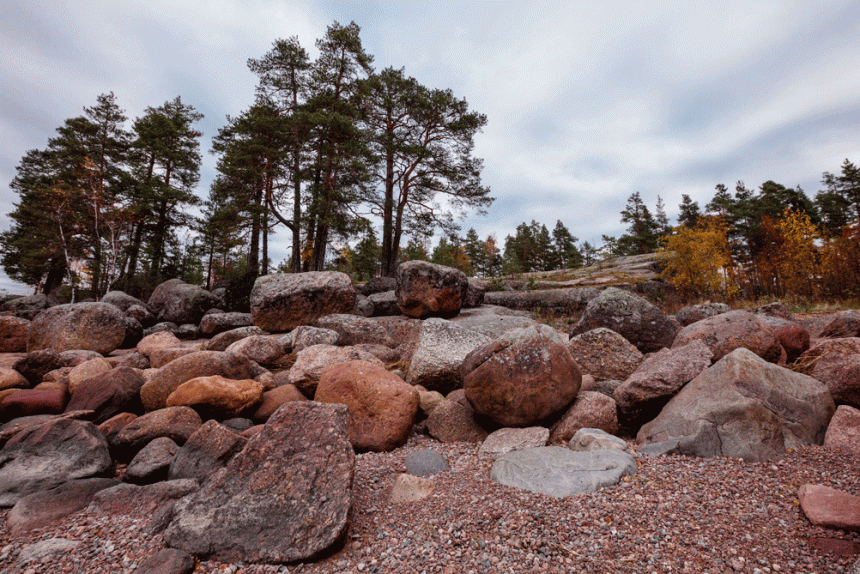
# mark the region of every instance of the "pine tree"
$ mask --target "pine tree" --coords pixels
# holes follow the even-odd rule
[[[639,192],[635,192],[628,199],[625,209],[621,211],[621,222],[629,224],[626,234],[618,239],[617,254],[629,255],[642,254],[653,252],[658,246],[658,225],[640,196]]]
[[[686,194],[682,194],[682,200],[679,206],[678,225],[690,228],[696,225],[698,220],[701,216],[700,209],[698,203],[691,200],[690,196]]]
[[[572,268],[580,267],[582,264],[582,255],[576,245],[578,239],[572,235],[560,220],[558,220],[552,233],[555,251],[558,263],[557,269]]]

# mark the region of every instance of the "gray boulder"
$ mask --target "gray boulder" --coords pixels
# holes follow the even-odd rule
[[[826,386],[812,378],[769,363],[745,348],[738,348],[693,379],[666,405],[657,418],[642,427],[636,439],[640,444],[677,443],[673,450],[687,455],[705,457],[726,456],[753,461],[780,459],[789,450],[822,443],[828,423],[835,410],[835,405]]]
[[[563,447],[551,446],[512,451],[496,459],[490,474],[491,479],[502,484],[558,498],[592,492],[604,487],[616,484],[625,476],[632,476],[637,472],[638,466],[635,459],[628,453],[615,450],[597,450],[585,452],[575,452]]]
[[[180,282],[171,284],[170,288],[165,290],[156,300],[160,303],[158,317],[158,321],[171,322],[181,325],[186,324],[198,325],[209,309],[218,305],[220,301],[210,292],[201,287]],[[166,284],[158,286],[150,299],[150,306],[159,289]]]
[[[205,346],[205,350],[214,351],[224,351],[233,343],[247,337],[254,336],[261,336],[268,333],[256,326],[248,326],[246,327],[241,327],[222,332],[213,337]]]
[[[334,330],[325,328],[308,326],[300,326],[281,339],[287,351],[297,353],[311,346],[319,344],[334,345],[338,343],[341,334]]]
[[[147,305],[142,301],[122,291],[110,291],[102,297],[101,302],[111,304],[117,307],[125,313],[130,307],[137,305],[146,309]]]
[[[203,482],[222,468],[247,444],[247,439],[233,432],[223,425],[214,420],[209,420],[196,430],[177,453],[170,466],[168,476],[170,480],[190,478]]]
[[[456,325],[480,333],[494,339],[499,337],[510,331],[531,326],[536,324],[528,312],[509,309],[491,305],[482,305],[481,307],[470,309],[462,309],[459,315],[449,320]]]
[[[172,440],[165,437],[155,438],[136,454],[127,467],[125,478],[128,482],[136,484],[149,484],[165,480],[172,462],[180,447]]]
[[[214,313],[205,315],[200,322],[200,333],[204,336],[211,337],[220,333],[234,329],[251,326],[253,325],[251,314],[247,313],[229,312],[231,313]]]
[[[28,351],[49,349],[59,352],[70,350],[91,350],[106,355],[120,347],[126,337],[126,322],[124,314],[116,306],[105,303],[78,303],[55,306],[42,312],[33,321],[30,327],[27,346]]]
[[[674,315],[682,327],[685,327],[700,320],[727,312],[731,311],[731,307],[723,303],[703,303],[682,308]]]
[[[343,537],[349,524],[355,456],[348,438],[348,412],[345,406],[306,402],[285,404],[273,415],[260,433],[250,440],[246,447],[197,491],[176,503],[174,518],[163,535],[168,546],[181,549],[202,558],[230,562],[288,563],[311,560],[326,552]]]
[[[339,272],[309,272],[307,273],[266,275],[257,279],[250,295],[251,314],[254,324],[263,329],[272,332],[281,332],[290,330],[300,325],[314,325],[320,317],[334,313],[351,313],[355,307],[356,293],[348,276]]]
[[[437,391],[443,394],[462,387],[463,381],[460,368],[464,360],[469,353],[492,342],[491,338],[471,330],[460,327],[446,320],[437,318],[430,318],[422,322],[417,346],[412,358],[406,380],[410,385],[420,385],[431,391]]]

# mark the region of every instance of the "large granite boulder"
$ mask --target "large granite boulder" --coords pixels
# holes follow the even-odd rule
[[[199,286],[182,283],[174,286],[169,292],[157,317],[159,321],[173,322],[179,325],[188,324],[198,325],[209,309],[218,305],[220,301],[215,295]]]
[[[38,491],[50,489],[70,480],[106,476],[114,469],[106,440],[92,423],[64,418],[56,418],[39,425],[28,427],[14,435],[0,450],[0,507],[11,507],[23,497]]]
[[[319,344],[333,345],[337,345],[340,335],[337,331],[326,328],[307,326],[299,326],[288,334],[284,336],[281,340],[287,352],[297,353],[311,346]],[[334,315],[337,316],[347,317],[347,315]]]
[[[169,438],[181,447],[202,424],[201,418],[192,408],[182,406],[164,408],[148,413],[133,420],[123,427],[112,440],[110,446],[117,459],[124,461],[129,461],[147,444],[153,440],[163,437]]]
[[[731,307],[723,303],[703,303],[682,308],[674,315],[682,327],[685,327],[700,320],[727,312],[731,311]]]
[[[675,338],[674,347],[681,347],[697,339],[706,344],[713,353],[713,361],[716,362],[737,348],[745,348],[770,362],[777,362],[783,351],[778,339],[771,328],[758,316],[747,311],[739,310],[724,313],[704,319],[683,328]]]
[[[344,346],[353,346],[359,344],[379,344],[394,348],[399,344],[396,338],[397,326],[377,319],[345,314],[331,314],[319,318],[316,323],[318,327],[334,331],[339,334],[338,344]]]
[[[231,379],[253,379],[264,371],[261,367],[245,356],[231,353],[212,351],[199,351],[176,359],[154,372],[143,386],[140,393],[143,406],[148,412],[164,407],[168,396],[183,383],[197,377],[220,376]]]
[[[187,381],[178,386],[166,399],[166,407],[185,406],[193,408],[205,419],[214,418],[220,420],[224,420],[237,417],[244,412],[255,407],[260,403],[264,389],[262,383],[249,379],[232,379],[215,375],[194,378]]]
[[[133,458],[128,465],[124,478],[125,481],[136,484],[150,484],[165,480],[172,462],[180,447],[174,441],[166,437],[160,437],[153,440],[143,447]]]
[[[59,353],[50,349],[30,352],[13,363],[12,368],[23,376],[32,387],[42,382],[44,376],[48,373],[62,368],[66,366],[65,362]]]
[[[677,325],[672,321],[658,308],[645,299],[625,290],[609,287],[588,303],[581,318],[571,329],[569,334],[573,337],[599,327],[605,327],[620,334],[643,353],[653,352],[665,347],[671,346],[678,331]]]
[[[31,321],[26,319],[13,316],[0,316],[0,353],[11,353],[26,352],[27,348],[27,342]]]
[[[113,365],[102,357],[98,356],[82,362],[71,368],[67,375],[68,385],[68,390],[73,395],[79,384],[88,379],[100,376],[112,370]]]
[[[589,374],[596,380],[624,380],[633,373],[643,360],[643,354],[620,334],[608,328],[598,327],[571,338],[568,344],[568,349],[583,373]]]
[[[711,365],[712,352],[702,341],[696,340],[681,347],[661,350],[645,359],[631,376],[615,389],[613,396],[620,412],[631,427],[638,427],[657,416],[668,401],[685,385]]]
[[[204,336],[210,337],[226,331],[238,328],[252,326],[253,324],[252,318],[250,313],[229,312],[230,313],[214,313],[205,315],[200,322],[200,333]]]
[[[544,325],[537,325],[512,331],[484,346],[473,351],[465,358],[462,367],[465,395],[478,414],[489,417],[502,426],[527,427],[566,408],[574,399],[580,388],[582,376],[580,371],[563,342],[551,327]]]
[[[259,336],[266,335],[267,332],[255,326],[249,326],[247,327],[241,327],[222,332],[211,339],[205,346],[205,350],[214,351],[224,351],[233,343],[247,337],[254,336]]]
[[[285,353],[285,348],[283,344],[275,338],[268,336],[251,336],[242,339],[231,344],[225,351],[229,353],[240,354],[245,356],[261,365],[274,365]]]
[[[856,337],[860,337],[860,311],[847,311],[838,314],[825,326],[820,335],[822,337],[833,338]]]
[[[374,364],[363,361],[351,361],[329,366],[322,372],[314,397],[315,401],[323,403],[338,403],[347,405],[350,414],[349,431],[350,441],[356,449],[383,452],[393,450],[406,442],[417,412],[419,400],[418,392],[399,377]]]
[[[406,380],[410,385],[420,385],[431,391],[437,391],[443,394],[462,387],[463,383],[460,367],[469,353],[492,342],[491,338],[471,330],[460,327],[449,321],[437,318],[429,318],[422,322],[416,349],[412,356]]]
[[[30,295],[32,296],[19,297],[6,301],[3,306],[7,310],[11,311],[17,317],[31,320],[44,310],[49,308],[56,303],[43,294]]]
[[[512,330],[531,326],[536,324],[528,312],[515,310],[489,305],[484,305],[478,308],[461,310],[460,314],[449,320],[456,325],[480,333],[494,339],[499,337]]]
[[[827,428],[824,441],[824,447],[829,449],[840,450],[846,453],[851,453],[856,455],[860,454],[860,410],[847,405],[839,405]]]
[[[142,413],[140,398],[140,390],[145,382],[135,369],[124,367],[119,367],[95,377],[85,380],[77,385],[66,408],[67,412],[82,410],[93,410],[91,421],[98,425],[123,412]]]
[[[422,319],[429,317],[449,318],[457,315],[463,305],[468,289],[468,280],[464,273],[456,269],[423,261],[409,261],[399,265],[396,274],[397,286],[395,292],[398,306],[402,313],[410,317]]]
[[[247,439],[233,432],[223,425],[213,420],[209,420],[196,430],[188,439],[178,452],[170,465],[168,479],[173,480],[187,478],[198,480],[202,483],[226,465],[237,454],[242,450],[247,443]]]
[[[266,275],[258,278],[255,283],[250,296],[251,315],[255,325],[267,331],[278,332],[290,330],[300,325],[313,325],[319,317],[334,313],[351,313],[355,305],[356,293],[348,276],[339,272],[309,272],[307,273]]]
[[[798,358],[798,364],[813,364],[811,376],[825,384],[836,402],[847,404],[856,408],[860,408],[860,338],[856,337],[841,338],[821,340]]]
[[[346,406],[304,402],[286,404],[278,410],[260,432],[221,470],[213,476],[197,491],[176,503],[174,518],[163,535],[168,546],[181,549],[205,559],[209,558],[225,562],[289,563],[312,560],[324,553],[343,538],[349,524],[355,456],[348,437],[348,412]]]
[[[146,303],[122,291],[110,291],[102,297],[101,302],[111,304],[117,307],[125,313],[130,308],[136,305],[146,309],[147,307]]]
[[[625,476],[632,476],[638,471],[637,461],[628,453],[616,450],[597,450],[585,452],[575,452],[563,447],[549,446],[512,451],[497,458],[491,470],[490,478],[498,483],[558,498],[592,492],[601,488],[616,484]]]
[[[753,461],[780,459],[788,450],[822,443],[827,426],[835,410],[834,403],[826,386],[812,378],[768,362],[747,349],[738,348],[704,371],[684,387],[664,408],[657,418],[643,426],[638,434],[637,441],[642,444],[675,443],[672,449],[683,454],[704,457],[727,456]]]
[[[370,353],[351,346],[341,347],[320,344],[309,347],[301,351],[297,354],[295,362],[289,371],[285,382],[295,385],[304,395],[310,398],[314,396],[321,375],[325,368],[334,364],[357,360],[370,362],[384,369],[384,363]]]
[[[581,391],[577,396],[574,402],[566,412],[552,428],[548,441],[550,444],[566,443],[582,428],[600,429],[610,434],[616,434],[620,428],[617,413],[617,407],[614,399],[604,394],[592,391]]]
[[[52,488],[35,492],[20,499],[7,514],[6,521],[9,532],[14,536],[18,536],[28,531],[47,527],[59,521],[69,515],[86,508],[96,493],[107,488],[118,486],[119,481],[109,478],[88,478],[84,479],[72,479]]]
[[[49,349],[59,352],[70,350],[91,350],[106,355],[118,348],[123,342],[126,336],[126,327],[125,316],[116,306],[106,303],[79,303],[54,306],[40,313],[33,321],[30,327],[27,346],[28,351]]]
[[[437,440],[444,443],[461,442],[468,442],[481,443],[487,438],[488,432],[475,420],[475,412],[471,407],[449,399],[443,398],[430,413],[425,423],[428,433]]]

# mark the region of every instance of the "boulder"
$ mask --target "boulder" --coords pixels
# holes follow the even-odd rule
[[[271,365],[277,362],[285,353],[284,345],[274,338],[267,336],[251,336],[239,340],[227,347],[226,352],[243,355],[256,362],[263,365]]]
[[[125,475],[125,481],[136,484],[149,484],[162,481],[166,479],[173,460],[179,450],[179,446],[172,440],[166,437],[160,437],[151,441],[138,452],[128,465]]]
[[[429,390],[445,394],[462,387],[463,383],[460,367],[469,353],[492,342],[491,338],[476,332],[460,327],[446,320],[437,318],[429,318],[422,322],[416,349],[412,356],[406,381],[412,385],[420,385]]]
[[[323,554],[344,537],[349,524],[355,456],[348,438],[348,412],[345,406],[306,402],[287,404],[281,407],[263,428],[227,465],[208,480],[201,489],[176,503],[174,518],[163,535],[168,546],[181,549],[205,559],[233,562],[291,563],[311,560]]]
[[[211,351],[199,351],[176,359],[162,368],[155,371],[143,386],[140,393],[143,406],[148,411],[156,410],[165,406],[167,397],[183,383],[192,379],[200,377],[219,376],[235,380],[253,379],[263,372],[262,368],[245,356],[231,353]]]
[[[808,331],[796,322],[780,318],[767,315],[759,315],[758,318],[768,327],[772,330],[778,341],[786,353],[786,362],[792,362],[810,348],[810,335]]]
[[[465,396],[478,414],[489,417],[502,426],[528,426],[562,411],[573,401],[581,386],[581,373],[566,347],[552,328],[545,325],[537,325],[510,332],[482,347],[471,352],[465,359],[460,370],[463,376]]]
[[[117,434],[111,444],[112,451],[116,454],[116,458],[123,461],[129,461],[147,444],[156,438],[165,437],[169,438],[179,445],[184,445],[187,440],[203,423],[200,417],[192,408],[181,406],[163,408],[146,414],[135,419],[125,426]]]
[[[532,326],[536,323],[527,312],[512,310],[501,307],[485,305],[478,308],[461,310],[460,314],[449,320],[459,327],[480,333],[493,339],[497,338],[512,330]]]
[[[219,299],[210,292],[196,285],[190,285],[178,279],[173,279],[159,285],[153,292],[149,299],[148,304],[160,321],[171,322],[178,324],[189,323],[195,325],[199,324],[207,310],[220,304]]]
[[[130,308],[134,306],[139,306],[146,309],[147,305],[142,301],[122,291],[109,291],[102,297],[101,302],[111,304],[115,306],[125,313]]]
[[[185,552],[176,549],[166,548],[159,551],[142,561],[132,574],[191,574],[194,570],[196,566],[193,556]]]
[[[98,425],[98,429],[107,440],[109,445],[114,444],[116,435],[126,426],[138,417],[136,414],[128,412],[122,412],[110,418]]]
[[[615,450],[598,450],[587,452],[575,452],[563,447],[550,446],[512,451],[497,458],[493,465],[490,475],[491,480],[506,485],[558,498],[589,493],[604,487],[616,484],[625,476],[632,476],[639,470],[636,461],[630,454]]]
[[[147,357],[151,357],[156,350],[175,348],[180,347],[182,343],[171,331],[159,331],[146,336],[139,341],[136,347],[137,352]]]
[[[811,376],[826,385],[835,401],[847,404],[856,408],[860,408],[860,338],[852,337],[848,338],[825,339],[815,345],[802,355],[797,362],[802,365],[813,364]]]
[[[663,349],[645,359],[631,376],[615,389],[613,396],[619,411],[629,426],[638,427],[657,416],[668,401],[685,385],[711,365],[712,352],[701,340],[695,340],[686,345],[669,349]]]
[[[353,312],[356,315],[365,317],[369,317],[373,316],[374,312],[374,306],[372,302],[366,297],[357,293],[355,306]]]
[[[782,348],[775,334],[758,316],[743,310],[728,312],[698,321],[682,329],[676,337],[673,347],[681,347],[697,339],[706,344],[713,353],[712,361],[716,362],[737,348],[746,348],[769,362],[777,362],[781,356]]]
[[[52,488],[70,480],[105,476],[112,472],[113,465],[106,440],[92,423],[64,418],[56,418],[39,425],[27,428],[14,435],[0,451],[0,507],[11,507],[23,497],[36,492]]]
[[[250,417],[253,422],[260,424],[265,423],[272,414],[282,405],[289,402],[300,401],[306,401],[308,400],[293,384],[285,384],[263,392],[260,403],[254,413]]]
[[[671,399],[657,418],[642,427],[636,440],[641,444],[677,442],[676,450],[686,455],[705,457],[726,456],[752,461],[763,461],[781,458],[787,450],[822,443],[829,420],[836,409],[827,387],[814,379],[768,362],[744,348],[738,348],[700,374]]]
[[[393,290],[377,293],[367,296],[367,301],[373,305],[373,311],[372,316],[376,317],[385,316],[397,316],[402,314],[397,304],[397,299],[395,290]]]
[[[268,334],[257,326],[250,326],[233,329],[220,333],[211,339],[205,346],[205,350],[214,351],[224,351],[233,343],[247,337],[254,336],[260,336]]]
[[[408,474],[415,476],[426,476],[449,470],[449,465],[447,461],[438,451],[431,449],[421,449],[410,454],[403,460]]]
[[[374,294],[396,290],[396,279],[393,277],[373,277],[363,285],[356,287],[357,292],[368,297]]]
[[[824,447],[829,449],[840,450],[847,453],[860,454],[860,411],[856,408],[846,405],[840,405],[837,409],[827,428],[824,440]]]
[[[605,327],[620,334],[643,353],[653,352],[665,347],[671,347],[679,328],[658,308],[643,298],[621,289],[609,287],[588,303],[581,318],[571,329],[569,334],[573,337],[599,327]]]
[[[17,561],[18,565],[24,566],[32,562],[41,563],[52,563],[57,555],[69,554],[79,546],[82,542],[75,540],[70,540],[66,538],[49,538],[23,547],[18,554]],[[28,572],[36,572],[35,568],[28,568]]]
[[[121,484],[117,480],[106,478],[72,479],[52,488],[35,492],[19,499],[6,516],[6,523],[10,533],[14,536],[19,536],[28,531],[45,528],[80,510],[86,508],[96,493],[100,491]]]
[[[27,351],[50,349],[59,352],[70,350],[91,350],[106,355],[120,347],[126,336],[126,324],[124,314],[115,306],[105,303],[76,303],[56,306],[46,310],[38,315],[31,324],[28,337]]]
[[[222,468],[238,453],[244,448],[248,441],[223,425],[213,420],[209,420],[194,432],[178,452],[170,465],[168,478],[172,480],[186,478],[195,479],[202,483]]]
[[[6,301],[5,308],[13,312],[14,316],[30,320],[34,319],[38,314],[52,306],[47,296],[43,294],[31,295],[33,296],[20,297]]]
[[[179,328],[177,324],[173,322],[160,322],[148,328],[144,329],[142,334],[144,338],[152,334],[160,332],[169,332],[173,334],[177,332]]]
[[[542,427],[530,427],[526,428],[503,428],[493,432],[484,440],[478,450],[478,457],[482,459],[494,460],[500,456],[509,452],[530,448],[542,447],[546,445],[550,435],[549,429]]]
[[[191,347],[187,346],[177,347],[159,348],[152,351],[150,355],[150,368],[155,369],[160,369],[173,361],[181,357],[197,352],[201,350],[198,346]]]
[[[625,451],[629,449],[628,444],[622,439],[600,429],[588,428],[580,428],[568,442],[568,448],[574,451],[614,450]]]
[[[789,321],[794,321],[794,317],[786,305],[779,302],[775,302],[769,304],[749,309],[749,312],[761,316],[766,316],[780,318]]]
[[[837,315],[831,320],[824,327],[820,335],[821,337],[830,338],[860,337],[860,311],[847,311]]]
[[[66,408],[67,412],[82,410],[93,410],[92,422],[98,425],[123,412],[136,413],[142,412],[142,406],[140,402],[140,390],[144,383],[143,378],[133,369],[126,367],[120,367],[86,380],[77,385]]]
[[[203,317],[200,323],[200,333],[204,336],[211,337],[220,333],[238,328],[244,327],[253,326],[252,318],[250,313],[229,312],[231,313],[218,313],[208,314]]]
[[[476,278],[468,278],[468,284],[467,291],[463,301],[462,307],[467,308],[473,308],[480,307],[484,302],[487,286],[485,282]]]
[[[13,369],[0,367],[0,390],[11,389],[11,388],[20,389],[28,388],[31,386],[27,379],[17,371]]]
[[[58,414],[63,412],[68,398],[66,391],[59,388],[37,388],[31,389],[18,390],[0,399],[0,421],[6,421],[20,417],[44,414]]]
[[[82,350],[71,350],[67,351],[64,351],[59,354],[65,366],[73,368],[91,359],[104,358],[101,354],[94,351]]]
[[[426,421],[426,427],[429,435],[443,443],[464,442],[482,443],[489,434],[476,421],[473,409],[451,400],[443,399],[432,411]]]
[[[468,290],[468,280],[463,272],[452,268],[423,261],[410,261],[400,264],[397,269],[395,293],[398,307],[402,313],[410,317],[421,319],[432,317],[451,318],[459,313]]]
[[[334,331],[340,335],[336,343],[342,346],[353,346],[359,344],[380,344],[391,348],[395,347],[400,343],[396,339],[396,332],[392,332],[391,324],[375,319],[355,315],[337,314],[331,314],[319,318],[316,323],[318,327]]]
[[[340,337],[340,333],[332,329],[308,326],[299,326],[283,339],[289,339],[289,343],[284,342],[284,348],[290,352],[297,353],[311,346],[319,344],[333,345],[337,345]],[[350,317],[352,316],[338,315],[336,316]]]
[[[619,429],[616,404],[614,400],[604,394],[592,391],[584,391],[579,393],[571,406],[561,418],[551,429],[548,443],[554,444],[559,443],[567,443],[581,428],[590,428],[599,429],[611,434],[617,433]]]
[[[338,403],[347,405],[350,417],[349,426],[349,440],[356,449],[385,452],[401,446],[406,442],[417,412],[419,401],[418,392],[399,377],[390,373],[377,364],[360,361],[350,361],[329,366],[322,372],[314,397],[315,401],[323,403]]]
[[[642,362],[644,358],[643,354],[620,334],[607,328],[598,327],[571,338],[568,344],[568,348],[573,358],[582,371],[590,375],[596,380],[623,380],[630,376]]]
[[[264,389],[260,383],[250,379],[232,379],[215,375],[213,376],[193,378],[179,385],[166,399],[166,407],[172,407],[183,406],[192,408],[200,414],[203,419],[213,418],[221,420],[237,417],[242,413],[257,406],[261,401]]]
[[[194,340],[198,338],[199,334],[199,328],[194,324],[184,323],[186,324],[179,325],[177,329],[173,330],[174,335],[179,339],[184,341],[189,340]]]
[[[685,327],[700,320],[727,312],[731,311],[731,307],[723,303],[703,303],[682,308],[677,312],[675,316],[681,326]]]
[[[813,525],[850,531],[860,531],[860,497],[823,485],[805,484],[800,487],[798,494],[801,509]]]
[[[287,382],[294,385],[307,397],[313,397],[316,391],[317,385],[323,370],[330,365],[358,360],[370,362],[384,369],[384,364],[374,356],[369,353],[357,349],[353,347],[337,347],[329,345],[313,345],[298,353],[294,364],[289,370]]]
[[[91,378],[97,377],[111,371],[113,367],[108,361],[101,357],[96,357],[83,362],[72,368],[67,375],[69,393],[73,394],[78,386],[84,381]]]
[[[32,386],[39,384],[47,373],[64,367],[65,363],[58,352],[52,350],[31,351],[16,361],[11,368],[20,373],[29,383]]]
[[[26,319],[13,316],[0,316],[0,353],[15,353],[27,351],[27,342],[31,321]]]
[[[322,316],[334,313],[351,313],[355,305],[356,293],[348,276],[339,272],[308,272],[292,274],[276,274],[259,277],[255,283],[250,296],[251,314],[255,325],[270,332],[280,332],[290,330],[302,325],[312,325]]]
[[[98,492],[93,498],[87,510],[90,513],[99,514],[108,516],[123,515],[139,519],[148,519],[157,514],[169,504],[198,490],[200,485],[196,480],[184,479],[178,480],[165,481],[149,485],[135,485],[124,483]]]
[[[137,321],[144,329],[152,326],[157,322],[156,316],[148,309],[142,305],[133,305],[124,311],[127,318],[131,318]]]

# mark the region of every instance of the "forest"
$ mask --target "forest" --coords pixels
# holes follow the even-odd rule
[[[274,271],[295,272],[336,269],[361,282],[377,275],[392,275],[400,261],[424,259],[488,278],[584,266],[612,257],[656,252],[663,261],[663,277],[681,292],[694,296],[728,298],[796,295],[809,298],[857,296],[860,286],[860,170],[847,158],[836,173],[823,172],[821,188],[811,200],[803,190],[768,181],[754,189],[738,181],[733,192],[719,183],[711,200],[702,207],[683,194],[676,226],[671,226],[660,196],[652,212],[635,192],[619,212],[627,231],[619,237],[603,236],[599,245],[579,241],[560,220],[551,229],[537,221],[519,224],[513,236],[480,238],[472,228],[463,235],[457,221],[472,210],[481,215],[494,200],[481,180],[482,160],[473,156],[475,135],[487,124],[487,118],[448,90],[426,88],[401,69],[372,70],[373,57],[362,48],[358,25],[334,23],[316,43],[318,57],[313,61],[296,37],[274,41],[270,51],[247,64],[258,79],[254,104],[232,118],[213,136],[211,153],[217,157],[217,174],[204,201],[196,194],[201,168],[201,114],[179,97],[146,109],[143,115],[130,121],[113,93],[103,94],[79,117],[67,119],[44,149],[26,151],[9,186],[18,196],[9,229],[0,233],[0,263],[10,277],[48,294],[67,284],[74,294],[96,298],[115,288],[140,297],[166,279],[177,277],[191,283],[248,291],[257,277]],[[290,257],[276,264],[270,258],[268,240],[274,232],[291,237]]]

